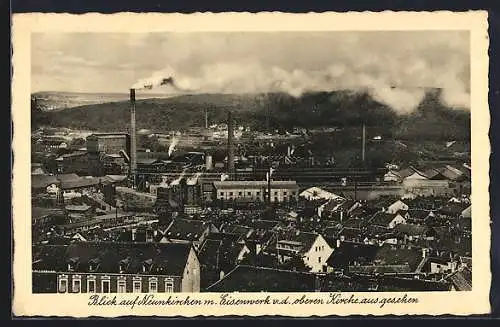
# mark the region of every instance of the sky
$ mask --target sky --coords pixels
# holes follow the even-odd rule
[[[407,112],[413,110],[424,96],[423,88],[443,88],[442,101],[452,107],[468,108],[470,100],[470,52],[469,33],[465,31],[437,31],[349,32],[335,31],[331,32],[277,32],[191,33],[58,33],[32,34],[32,91],[109,92],[126,93],[130,87],[156,86],[165,78],[173,78],[173,82],[144,92],[164,92],[170,94],[203,92],[224,93],[281,91],[297,96],[309,91],[321,91],[345,89],[356,91],[369,90],[374,98],[400,111]]]

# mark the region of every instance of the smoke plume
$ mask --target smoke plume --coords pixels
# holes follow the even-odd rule
[[[174,152],[176,147],[178,143],[178,139],[176,137],[172,137],[172,139],[168,149],[168,155],[170,158],[173,152]]]
[[[414,111],[424,98],[427,89],[441,88],[441,102],[448,107],[466,109],[470,108],[470,97],[467,76],[468,65],[459,60],[451,60],[445,65],[438,68],[420,59],[407,62],[403,58],[401,63],[363,61],[357,65],[342,63],[331,64],[323,69],[295,69],[289,70],[276,66],[266,66],[258,62],[227,62],[203,65],[195,72],[183,73],[170,67],[154,74],[149,78],[138,82],[135,86],[147,88],[164,85],[171,88],[172,92],[184,91],[206,93],[259,93],[282,92],[297,98],[308,92],[325,92],[341,90],[349,90],[355,92],[367,92],[377,101],[390,107],[397,113],[404,114]]]
[[[178,185],[183,178],[184,178],[185,174],[185,171],[186,170],[182,171],[180,175],[175,179],[171,182],[169,186],[171,187],[172,186]]]

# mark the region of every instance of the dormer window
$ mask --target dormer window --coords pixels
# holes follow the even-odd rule
[[[78,257],[73,257],[75,258],[70,258],[68,261],[67,270],[70,272],[75,271],[78,265],[79,259]]]
[[[143,262],[143,272],[145,273],[150,271],[152,267],[153,261],[152,259],[148,259]]]
[[[90,272],[94,272],[97,271],[100,263],[100,260],[98,258],[94,258],[89,261],[89,270]]]
[[[121,260],[119,263],[119,271],[120,273],[124,273],[128,268],[130,260],[128,259],[130,258],[128,258]]]

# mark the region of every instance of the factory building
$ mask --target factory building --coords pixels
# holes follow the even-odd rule
[[[93,134],[87,137],[87,151],[91,153],[117,154],[121,151],[126,151],[127,154],[130,153],[130,140],[128,135],[124,133],[100,133],[98,134]]]
[[[217,181],[213,183],[216,195],[215,197],[219,200],[240,200],[265,201],[265,194],[266,196],[269,184],[265,181]],[[298,198],[298,193],[299,187],[295,181],[272,181],[270,184],[271,194],[270,198],[272,202],[281,202],[296,201]]]

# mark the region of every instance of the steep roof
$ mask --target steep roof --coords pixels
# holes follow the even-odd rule
[[[289,241],[296,242],[301,245],[301,252],[306,252],[310,249],[317,238],[318,238],[319,234],[308,232],[302,232],[298,231],[298,232],[295,231],[281,236],[278,241]]]
[[[143,263],[150,259],[151,265],[145,273],[154,274],[160,274],[176,276],[181,276],[186,265],[191,248],[190,244],[167,243],[169,244],[145,243],[96,242],[83,242],[67,245],[45,245],[33,247],[33,260],[38,262],[32,266],[34,270],[51,270],[63,272],[67,271],[67,265],[68,261],[72,260],[76,262],[75,272],[90,272],[90,263],[95,262],[100,263],[96,271],[106,273],[119,273],[120,262],[125,263],[124,268],[126,268],[124,273],[137,274],[143,273]]]
[[[373,225],[382,226],[386,226],[399,214],[392,214],[379,211],[381,212],[377,212],[369,221],[369,224]]]

